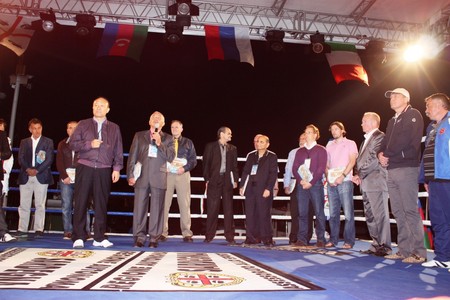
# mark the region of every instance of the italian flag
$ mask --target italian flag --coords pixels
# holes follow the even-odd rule
[[[250,41],[248,28],[244,27],[218,26],[206,25],[204,26],[205,34],[205,41],[209,60],[217,59],[220,60],[234,60],[248,63],[254,66],[254,59]]]
[[[112,23],[106,23],[98,50],[97,57],[106,56],[122,56],[131,58],[138,62],[139,62],[141,53],[146,41],[149,26]]]
[[[348,80],[355,80],[364,82],[367,85],[369,85],[368,80],[368,76],[366,71],[362,65],[361,60],[357,52],[355,45],[349,44],[335,43],[329,42],[331,43],[327,43],[331,48],[331,53],[327,53],[326,56],[336,83],[338,84],[343,81]]]

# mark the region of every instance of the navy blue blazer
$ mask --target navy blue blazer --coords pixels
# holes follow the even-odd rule
[[[53,162],[54,156],[54,144],[52,140],[46,137],[41,136],[34,153],[32,153],[32,142],[31,137],[26,138],[21,140],[19,148],[18,159],[20,167],[20,171],[18,179],[18,184],[27,184],[29,176],[25,171],[29,168],[35,168],[38,172],[36,176],[39,183],[44,184],[49,184],[49,185],[54,183],[53,177],[51,173],[51,167]],[[35,167],[32,166],[32,160],[33,154],[36,158]],[[38,154],[40,158],[38,160]]]

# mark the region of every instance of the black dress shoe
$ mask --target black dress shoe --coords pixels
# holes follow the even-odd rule
[[[167,241],[167,237],[162,235],[158,237],[160,238],[156,239],[161,242],[163,242]]]
[[[183,238],[183,242],[190,243],[194,242],[193,241],[192,237],[191,236],[187,236]]]
[[[44,233],[41,231],[35,231],[34,238],[39,238],[43,237]]]
[[[244,242],[244,244],[249,245],[253,245],[258,244],[258,242],[254,240],[248,239],[247,238]]]
[[[360,253],[365,254],[371,255],[376,253],[375,252],[369,249],[368,250],[360,251]]]
[[[156,242],[150,242],[149,244],[149,248],[157,248],[158,247],[158,243]]]
[[[212,240],[213,239],[205,238],[203,242],[206,243],[210,243]]]
[[[232,246],[236,245],[236,244],[235,240],[230,240],[232,241],[228,241],[227,246]]]
[[[380,248],[373,254],[376,256],[383,257],[389,254],[391,254],[384,248]]]
[[[134,247],[139,247],[139,248],[144,246],[144,243],[140,241],[136,241],[138,242],[135,242]]]
[[[272,240],[270,241],[268,241],[264,242],[264,246],[268,247],[272,247],[275,246],[275,242]]]

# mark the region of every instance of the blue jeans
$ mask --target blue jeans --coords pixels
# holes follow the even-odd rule
[[[325,242],[324,234],[325,230],[324,198],[324,190],[322,182],[319,181],[309,189],[303,189],[301,185],[297,185],[296,191],[297,191],[298,208],[299,214],[299,224],[298,241],[301,241],[306,244],[308,243],[308,228],[313,225],[308,221],[309,208],[310,202],[313,206],[316,219],[316,230],[317,242]]]
[[[63,228],[65,233],[71,232],[73,231],[72,218],[73,206],[73,202],[74,184],[64,184],[61,182],[59,183],[60,189],[61,197]],[[87,213],[86,232],[90,232],[90,216],[89,211]]]
[[[62,204],[61,202],[62,208],[62,216],[64,232],[66,233],[69,232],[71,233],[73,229],[72,224],[72,218],[73,202],[74,184],[65,184],[61,182],[60,183],[61,198]]]
[[[354,187],[352,181],[344,181],[343,183],[337,186],[328,186],[328,195],[330,215],[329,223],[330,225],[330,242],[337,246],[339,240],[340,224],[340,212],[342,207],[345,216],[344,239],[344,243],[353,246],[355,242],[355,231],[354,212],[353,191]]]

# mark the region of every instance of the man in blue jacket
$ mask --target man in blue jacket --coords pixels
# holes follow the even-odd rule
[[[52,140],[46,137],[42,136],[42,122],[38,119],[34,118],[29,121],[28,128],[32,136],[21,140],[19,149],[18,158],[20,169],[18,180],[20,192],[19,220],[18,231],[19,236],[26,237],[27,235],[30,218],[31,205],[34,193],[34,204],[36,209],[34,223],[35,237],[39,237],[43,235],[45,220],[45,207],[47,199],[47,194],[48,186],[54,183],[51,171],[51,167],[53,160],[54,145]]]
[[[421,175],[419,181],[425,184],[425,188],[429,195],[429,210],[432,227],[434,232],[435,258],[430,261],[421,264],[425,267],[437,267],[450,269],[450,164],[450,116],[449,112],[450,104],[449,97],[442,93],[437,93],[430,96],[425,99],[426,107],[425,114],[432,120],[427,129],[427,137],[421,165]]]

